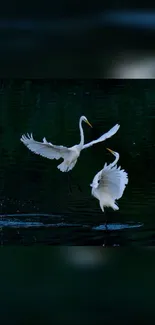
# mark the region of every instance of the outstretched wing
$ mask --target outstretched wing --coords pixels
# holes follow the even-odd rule
[[[83,144],[82,150],[87,148],[97,143],[104,141],[109,138],[113,136],[118,130],[120,127],[120,126],[121,125],[117,124],[112,128],[108,131],[108,132],[104,134],[100,137],[98,139],[94,140],[93,141],[88,143],[84,145]]]
[[[23,134],[20,140],[21,140],[25,146],[27,146],[29,150],[30,150],[36,154],[37,154],[50,159],[54,159],[59,160],[57,159],[63,158],[65,159],[69,153],[70,149],[66,148],[68,147],[54,145],[46,140],[46,138],[43,138],[43,142],[39,142],[35,141],[32,134],[31,135],[27,134],[27,136]]]
[[[98,189],[99,189],[104,193],[108,194],[115,200],[121,198],[125,189],[125,188],[128,183],[128,174],[120,167],[117,168],[117,165],[111,168],[105,164],[105,165],[100,175],[100,179],[98,181]]]

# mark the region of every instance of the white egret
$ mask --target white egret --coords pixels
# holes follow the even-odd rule
[[[104,168],[96,174],[92,182],[93,183],[89,185],[93,188],[91,192],[93,196],[99,200],[99,203],[102,211],[104,212],[104,207],[110,207],[114,209],[115,210],[119,210],[119,208],[115,201],[121,198],[125,189],[125,188],[128,183],[128,174],[122,169],[116,165],[119,159],[119,153],[116,152],[108,148],[107,148],[116,158],[113,163],[109,164],[105,163]]]
[[[65,172],[72,170],[76,163],[78,158],[80,155],[81,150],[85,149],[99,142],[101,142],[114,135],[118,130],[120,126],[120,125],[117,124],[111,129],[106,133],[104,134],[99,138],[98,139],[86,144],[84,144],[84,134],[82,126],[83,121],[92,127],[92,126],[89,122],[85,116],[81,116],[79,120],[79,126],[81,139],[79,144],[73,146],[68,148],[69,147],[55,145],[49,142],[47,142],[46,138],[43,138],[43,142],[39,142],[35,141],[32,134],[23,135],[22,136],[20,140],[28,147],[28,149],[37,154],[50,159],[54,159],[59,160],[57,159],[64,158],[63,162],[59,165],[57,167],[60,171]]]

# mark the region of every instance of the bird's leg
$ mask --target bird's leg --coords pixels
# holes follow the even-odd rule
[[[107,231],[108,230],[107,223],[107,219],[105,222],[105,230]]]
[[[71,174],[68,175],[70,175],[70,179],[71,181],[76,183],[77,186],[81,193],[82,191],[82,190],[80,186],[75,180]]]
[[[105,248],[107,245],[106,245],[107,244],[107,234],[108,234],[108,227],[107,227],[107,217],[105,221],[105,237],[104,237],[104,244],[103,245]],[[106,217],[106,216],[105,216]]]
[[[107,233],[108,230],[107,223],[108,223],[106,215],[106,211],[105,214],[105,219],[106,217],[105,224],[105,229]]]
[[[71,176],[67,171],[68,181],[69,193],[72,193],[71,182],[70,180]]]
[[[77,183],[78,188],[80,191],[81,193],[82,191],[82,190],[79,184]]]
[[[74,178],[74,181],[81,193],[82,191],[82,190],[79,184],[79,183],[76,182]],[[73,180],[73,175],[72,178]]]
[[[99,202],[102,212],[104,212],[105,216],[106,214],[106,213],[104,209],[102,201],[99,201]],[[107,231],[108,230],[107,225],[107,220],[106,218],[105,225],[105,230]]]

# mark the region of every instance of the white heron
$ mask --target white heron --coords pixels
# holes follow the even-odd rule
[[[50,159],[54,159],[59,160],[57,159],[63,158],[63,162],[57,166],[58,169],[63,172],[67,172],[73,169],[81,152],[81,150],[85,149],[97,143],[101,142],[114,135],[118,130],[120,126],[120,125],[117,124],[106,133],[104,134],[100,137],[98,139],[86,144],[84,144],[84,134],[82,126],[82,122],[84,121],[86,123],[91,127],[92,127],[88,120],[85,116],[81,116],[79,120],[79,126],[81,139],[79,144],[73,146],[68,148],[69,147],[55,145],[47,141],[45,137],[43,138],[43,142],[41,142],[35,141],[32,134],[22,135],[21,139],[20,139],[23,143],[25,145],[29,148],[28,149],[37,154]]]
[[[96,174],[91,184],[90,185],[92,188],[91,194],[96,198],[99,200],[100,207],[103,212],[104,212],[104,207],[110,207],[114,209],[115,210],[119,210],[119,208],[115,201],[121,198],[125,189],[125,188],[128,183],[128,174],[122,169],[116,165],[119,159],[119,153],[116,152],[108,148],[107,148],[116,158],[113,163],[109,164],[108,166],[106,162],[103,168],[103,169]]]

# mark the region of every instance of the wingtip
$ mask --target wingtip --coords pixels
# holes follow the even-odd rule
[[[21,140],[26,139],[33,139],[33,134],[31,133],[26,133],[28,134],[23,134],[20,139],[23,139]]]
[[[119,124],[115,124],[112,128],[111,131],[116,132],[117,132],[120,127],[120,125]]]
[[[23,143],[25,136],[25,134],[23,134],[20,139],[20,141],[22,141]]]
[[[117,123],[115,126],[117,129],[117,131],[120,127],[120,124]]]

